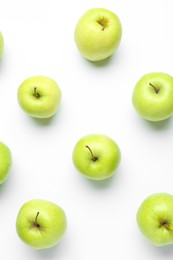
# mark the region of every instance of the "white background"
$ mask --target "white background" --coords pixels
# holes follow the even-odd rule
[[[143,199],[154,192],[164,192],[173,193],[173,118],[160,123],[149,123],[138,116],[132,107],[131,100],[133,88],[140,77],[149,72],[158,71],[173,74],[173,29],[172,0],[130,0],[126,1],[118,0],[59,1],[55,0],[32,0],[28,1],[18,0],[0,0],[0,28],[4,36],[5,44],[4,54],[0,66],[0,139],[10,147],[13,155],[13,164],[10,177],[6,183],[0,187],[0,259],[7,260],[30,260],[51,259],[70,260],[141,259],[173,259],[173,246],[158,248],[152,245],[141,235],[136,224],[136,212]],[[65,210],[68,221],[68,228],[63,240],[58,246],[48,250],[35,250],[27,246],[18,238],[15,228],[16,215],[24,202],[35,198],[40,198],[49,200],[58,204]],[[75,26],[80,16],[87,10],[94,7],[103,7],[114,11],[120,18],[123,29],[123,35],[121,43],[115,55],[105,62],[92,63],[82,58],[76,48],[73,35]],[[83,136],[91,133],[103,133],[113,138],[119,145],[122,155],[122,160],[116,175],[107,181],[96,182],[87,180],[75,171],[71,158],[75,143]],[[16,94],[19,84],[28,77],[35,75],[44,75],[54,78],[61,88],[63,97],[60,109],[56,116],[50,120],[38,120],[28,117],[20,108],[17,102]]]

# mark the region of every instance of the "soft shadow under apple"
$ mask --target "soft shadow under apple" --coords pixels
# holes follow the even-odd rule
[[[40,126],[45,126],[45,127],[50,125],[54,123],[52,122],[55,122],[60,115],[61,109],[59,109],[56,113],[56,114],[49,118],[38,118],[30,117],[33,122]]]
[[[63,245],[65,241],[61,241],[60,243],[51,248],[46,249],[36,250],[33,251],[35,256],[36,256],[38,260],[41,259],[55,259],[60,258],[61,253],[64,252]]]
[[[113,59],[113,57],[114,55],[111,56],[103,60],[97,61],[91,61],[87,60],[92,66],[97,67],[101,67],[108,66],[110,63],[111,65],[111,63]]]
[[[165,257],[172,256],[173,256],[173,245],[169,244],[171,245],[168,245],[160,247],[155,246],[149,243],[149,245],[147,242],[147,246],[151,248],[147,248],[151,250],[148,250],[154,254],[154,257],[159,257],[159,259],[165,259]]]
[[[104,180],[93,180],[86,178],[85,177],[86,182],[87,182],[95,188],[98,189],[103,189],[108,188],[112,185],[113,185],[116,180],[118,177],[119,173],[117,171],[116,173],[109,178],[108,178]]]
[[[167,129],[171,126],[172,122],[172,118],[171,117],[162,121],[154,122],[145,120],[148,126],[154,129],[154,130],[161,131]]]
[[[4,183],[0,184],[0,196],[2,199],[2,195],[8,188],[8,187],[10,184],[13,174],[13,170],[11,170],[8,178]]]

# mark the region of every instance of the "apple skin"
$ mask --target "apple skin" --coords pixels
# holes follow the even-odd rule
[[[28,245],[36,249],[43,249],[52,247],[56,245],[62,238],[66,230],[67,225],[67,221],[65,213],[63,209],[57,205],[49,201],[40,199],[34,199],[25,203],[21,208],[17,216],[16,223],[16,230],[21,240]],[[36,218],[37,215],[37,220]]]
[[[122,33],[122,28],[121,23],[117,15],[111,11],[103,8],[94,8],[89,10],[85,13],[83,15],[79,20],[75,28],[74,36],[77,47],[80,53],[87,59],[91,61],[99,61],[107,58],[113,54],[118,47],[121,39]]]
[[[21,107],[29,116],[37,118],[49,118],[53,116],[57,111],[59,107],[61,99],[62,94],[60,89],[56,82],[52,79],[48,77],[44,76],[32,76],[23,81],[19,87],[18,90],[17,96],[19,104]]]
[[[142,116],[144,118],[150,121],[159,121],[164,120],[172,116],[173,112],[173,77],[165,73],[159,72],[152,72],[154,73],[149,73],[143,76],[137,83],[134,89],[132,97],[132,102],[134,107],[138,114]]]
[[[137,212],[137,223],[139,228],[142,233],[150,242],[156,246],[162,246],[170,244],[173,244],[173,196],[167,193],[156,193],[147,197],[142,203]]]
[[[0,142],[0,184],[4,183],[8,178],[10,173],[10,171],[12,164],[12,155],[10,150],[4,143]]]
[[[1,31],[0,34],[0,59],[2,57],[4,48],[4,39]]]
[[[91,134],[83,137],[77,142],[74,148],[72,158],[74,165],[78,171],[86,177],[93,180],[103,180],[108,178],[112,176],[115,172],[120,162],[121,155],[120,150],[118,146],[115,142],[114,140],[107,136],[100,134]]]

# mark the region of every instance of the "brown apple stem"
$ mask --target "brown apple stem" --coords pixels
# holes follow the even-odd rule
[[[37,93],[37,88],[38,87],[34,86],[34,96],[37,98],[41,97],[40,96],[38,92]]]
[[[162,224],[162,226],[163,226],[168,230],[173,232],[173,229],[166,223]]]
[[[40,226],[37,221],[39,214],[39,212],[37,212],[34,222],[34,226],[38,228],[40,227]]]
[[[154,89],[156,94],[158,94],[160,90],[160,89],[156,87],[151,83],[148,84]]]
[[[93,160],[94,162],[98,160],[98,158],[94,156],[94,155],[91,149],[88,145],[84,146],[88,149],[91,155],[92,162]]]

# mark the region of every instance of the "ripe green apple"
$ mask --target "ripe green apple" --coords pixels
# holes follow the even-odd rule
[[[7,179],[9,176],[10,171],[12,164],[12,155],[10,150],[4,143],[0,142],[0,184],[4,183]]]
[[[74,34],[75,40],[77,47],[82,55],[87,59],[91,61],[97,61],[105,59],[113,54],[119,45],[121,39],[122,33],[122,28],[121,23],[117,15],[111,11],[103,8],[94,8],[87,11],[79,20],[76,25]]]
[[[88,178],[90,179],[97,180],[101,180],[106,179],[112,176],[115,172],[119,164],[121,155],[120,150],[118,146],[113,139],[112,139],[107,136],[100,134],[91,134],[81,138],[76,144],[74,148],[72,157],[73,161],[74,164],[78,171]]]
[[[4,41],[3,36],[1,31],[0,34],[0,59],[2,57],[4,46]]]
[[[143,201],[137,212],[137,223],[139,227],[139,228],[145,237],[152,243],[157,246],[162,246],[170,244],[173,244],[173,196],[169,194],[165,193],[157,193],[149,196]]]
[[[52,79],[48,77],[44,76],[33,76],[23,81],[21,85],[19,86],[17,95],[19,104],[24,111],[29,115],[32,117],[39,118],[48,118],[53,116],[57,111],[59,107],[61,99],[61,91],[59,87],[56,82]]]
[[[155,73],[150,73],[143,76],[137,83],[134,89],[132,97],[132,102],[137,112],[144,118],[150,121],[160,121],[169,118],[173,113],[173,77],[165,73],[157,72],[153,72]]]
[[[36,199],[26,202],[21,208],[17,216],[16,223],[16,229],[19,236],[23,242],[30,246],[34,248],[39,249],[49,248],[55,246],[62,238],[66,230],[67,222],[65,213],[62,208],[55,204],[49,201],[40,199]]]

